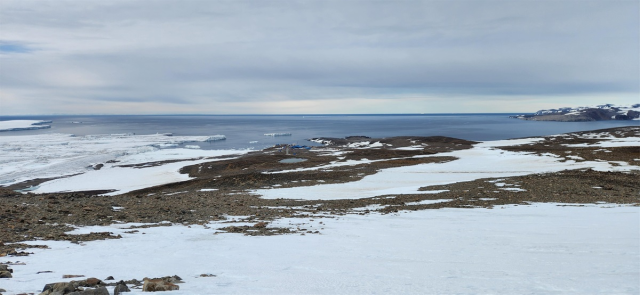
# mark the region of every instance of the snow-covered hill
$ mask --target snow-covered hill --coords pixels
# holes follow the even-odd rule
[[[525,115],[511,116],[514,118],[529,120],[546,121],[592,121],[615,120],[640,120],[640,104],[635,104],[628,106],[622,106],[611,104],[604,104],[602,105],[577,107],[573,108],[569,107],[565,107],[556,109],[541,110],[529,115]]]

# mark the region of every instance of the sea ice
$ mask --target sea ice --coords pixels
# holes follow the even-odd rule
[[[4,121],[0,121],[0,131],[16,131],[23,130],[44,129],[52,127],[44,124],[51,123],[53,121],[39,120],[8,120]]]
[[[127,170],[123,168],[118,169],[117,165],[133,164],[169,160],[193,160],[202,158],[244,154],[248,151],[232,150],[222,151],[183,149],[162,149],[158,147],[176,147],[188,142],[201,142],[207,140],[208,136],[168,136],[163,134],[145,135],[120,134],[116,135],[99,135],[77,136],[66,134],[38,134],[40,135],[0,136],[0,185],[4,186],[36,178],[53,178],[81,173],[87,173],[99,177],[120,170]],[[62,181],[57,181],[57,188],[64,190],[75,190],[73,186],[62,188],[61,183],[67,183],[72,186],[75,176]],[[171,177],[165,178],[170,174],[177,174],[178,165],[163,165],[161,169],[175,169],[164,174],[165,179],[176,179]],[[161,172],[157,169],[152,169],[145,172],[147,176],[156,175]],[[48,184],[44,183],[37,191],[45,191]],[[102,170],[94,170],[97,164],[103,164]],[[183,162],[183,167],[189,164]],[[133,178],[130,182],[136,182]],[[124,172],[130,176],[134,175]],[[108,172],[112,168],[116,169]],[[78,176],[83,178],[88,176]],[[137,173],[142,171],[130,172]]]

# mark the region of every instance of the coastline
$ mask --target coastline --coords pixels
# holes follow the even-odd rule
[[[356,138],[314,150],[297,150],[295,155],[287,155],[277,147],[236,156],[203,159],[179,170],[190,178],[178,182],[107,196],[92,191],[63,193],[21,194],[6,190],[0,192],[4,210],[2,217],[0,255],[11,262],[33,252],[33,259],[47,256],[47,250],[33,246],[42,245],[55,250],[62,243],[74,242],[83,245],[93,245],[91,241],[106,239],[114,245],[140,235],[142,224],[151,233],[164,229],[189,226],[217,234],[256,236],[297,236],[304,239],[316,236],[332,235],[337,230],[317,223],[342,218],[352,219],[356,216],[370,216],[375,219],[390,215],[406,216],[431,209],[449,210],[454,215],[461,210],[513,209],[518,206],[550,208],[547,204],[560,208],[565,205],[596,209],[617,207],[638,214],[638,179],[640,167],[640,127],[622,127],[611,129],[506,141],[484,142],[480,143],[440,137],[436,138],[402,137],[387,139]],[[150,169],[167,165],[146,165],[139,158],[130,169]],[[429,178],[451,174],[451,180],[442,179],[429,184]],[[308,159],[297,163],[278,163],[292,157]],[[341,196],[350,185],[356,189],[350,197]],[[19,281],[21,266],[16,265],[14,279]],[[417,185],[412,183],[411,175],[419,175]],[[286,220],[297,221],[298,225],[287,224]],[[371,194],[363,193],[372,186]],[[125,229],[114,231],[114,226]],[[195,284],[193,279],[184,284]]]

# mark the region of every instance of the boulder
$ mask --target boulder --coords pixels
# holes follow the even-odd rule
[[[0,271],[9,271],[11,273],[14,271],[7,266],[9,265],[1,264],[0,265]]]
[[[172,283],[164,280],[163,278],[159,278],[151,279],[146,278],[145,277],[142,292],[147,292],[166,291],[179,290],[179,286]]]
[[[0,278],[12,278],[12,276],[13,270],[8,267],[8,265],[0,264]]]
[[[73,282],[61,282],[57,283],[54,283],[46,284],[41,294],[39,295],[62,295],[70,293],[75,291],[76,290],[76,286],[74,286]]]
[[[123,292],[131,292],[129,288],[127,286],[125,282],[121,280],[117,283],[115,288],[114,289],[114,295],[118,295]]]

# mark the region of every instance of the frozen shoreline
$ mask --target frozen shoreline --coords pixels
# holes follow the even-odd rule
[[[202,162],[209,158],[244,154],[249,150],[210,150],[188,149],[184,144],[190,142],[202,142],[209,140],[210,136],[168,136],[164,134],[148,135],[117,134],[105,135],[74,136],[69,134],[41,134],[39,135],[5,136],[0,137],[0,185],[5,186],[37,178],[55,178],[77,174],[79,175],[49,181],[34,189],[35,192],[72,191],[87,189],[103,190],[114,189],[124,192],[145,187],[186,180],[187,176],[177,172],[183,166]],[[169,164],[142,169],[119,167],[118,166],[173,160],[185,161],[182,166],[178,164]],[[104,182],[111,185],[103,186]]]

